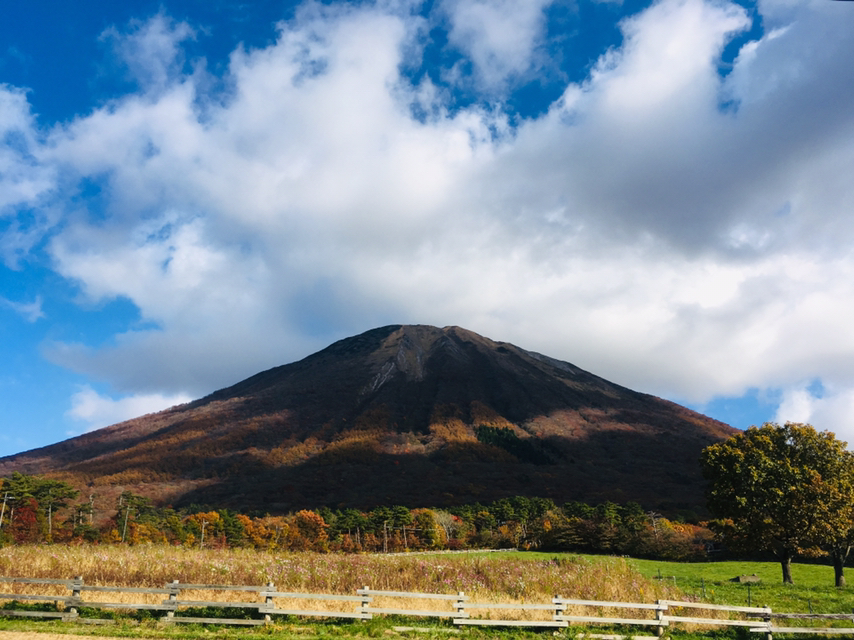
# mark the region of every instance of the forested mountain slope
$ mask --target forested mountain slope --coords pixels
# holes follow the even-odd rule
[[[621,387],[571,365],[455,327],[397,325],[378,328],[338,342],[298,362],[271,369],[194,402],[112,426],[47,447],[0,459],[0,474],[57,472],[73,483],[93,487],[124,487],[175,504],[197,503],[274,512],[319,505],[368,507],[381,504],[442,506],[523,495],[592,502],[634,500],[658,509],[701,509],[703,502],[698,457],[703,448],[736,432],[731,427],[670,402]]]

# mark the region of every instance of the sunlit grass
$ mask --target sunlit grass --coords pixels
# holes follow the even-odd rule
[[[783,585],[780,563],[738,561],[695,563],[666,562],[650,560],[628,559],[628,563],[648,578],[659,579],[697,599],[713,603],[737,605],[747,605],[749,601],[752,606],[770,606],[774,611],[792,613],[851,613],[854,609],[854,587],[836,588],[834,584],[834,575],[832,566],[796,563],[791,566],[794,585]],[[759,583],[747,585],[730,581],[737,576],[754,574],[760,579]],[[854,571],[848,578],[854,582]]]
[[[623,558],[585,557],[568,554],[468,554],[402,555],[287,553],[250,550],[203,550],[156,546],[125,547],[121,546],[16,546],[0,549],[0,575],[66,579],[81,575],[89,585],[161,587],[174,580],[186,583],[246,585],[263,585],[271,582],[280,590],[351,595],[364,585],[374,589],[454,594],[458,592],[489,601],[520,602],[547,601],[555,595],[573,598],[649,602],[678,593],[669,584],[642,576]]]
[[[516,603],[547,603],[553,595],[590,600],[634,602],[653,602],[658,599],[691,599],[720,604],[743,605],[770,605],[775,612],[845,613],[854,611],[854,588],[835,589],[830,566],[793,564],[794,585],[781,585],[780,565],[770,562],[727,562],[681,563],[570,554],[519,552],[399,555],[288,553],[247,550],[204,550],[157,546],[89,546],[71,547],[57,546],[7,547],[0,550],[0,575],[39,578],[68,579],[81,574],[88,585],[162,587],[171,582],[262,586],[272,581],[278,590],[352,595],[363,586],[384,590],[456,594],[461,591],[477,602]],[[151,620],[136,625],[112,627],[113,635],[152,635],[163,638],[221,637],[227,640],[237,633],[245,640],[274,634],[309,638],[343,634],[348,637],[370,637],[393,634],[393,619],[361,625],[352,623],[322,623],[311,620],[277,621],[270,629],[203,631],[185,627],[164,629]],[[0,622],[0,628],[49,630],[54,622],[14,620]],[[737,638],[736,630],[706,634],[691,634],[673,629],[673,638]],[[433,609],[436,602],[383,602],[381,606]],[[455,629],[464,638],[495,637],[497,630]],[[448,623],[417,619],[414,623],[428,627],[436,626],[438,637],[447,637]],[[139,602],[143,595],[110,596],[93,593],[86,598]],[[730,581],[734,576],[756,574],[761,582],[749,586]],[[224,592],[211,592],[198,598],[222,601],[241,596]],[[46,592],[45,585],[15,586],[16,593]],[[536,637],[536,631],[505,631],[500,637]],[[580,629],[575,627],[560,633],[570,636]],[[307,607],[307,603],[293,602],[294,608]]]

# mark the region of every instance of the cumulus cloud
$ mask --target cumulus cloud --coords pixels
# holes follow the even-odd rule
[[[143,324],[103,345],[53,343],[47,351],[55,362],[107,382],[130,397],[170,399],[201,395],[263,369],[298,358],[340,337],[393,321],[456,324],[567,360],[632,388],[696,402],[755,389],[787,389],[781,413],[814,416],[844,435],[843,410],[854,393],[854,344],[845,320],[854,309],[850,168],[854,152],[854,43],[838,13],[844,3],[798,2],[759,5],[772,24],[761,39],[744,46],[726,79],[717,71],[724,46],[751,23],[741,6],[718,0],[661,0],[622,23],[624,42],[601,56],[583,83],[570,84],[544,116],[514,124],[496,108],[449,109],[444,92],[426,80],[415,86],[400,70],[421,34],[420,18],[376,4],[343,7],[311,5],[280,26],[278,41],[264,48],[235,51],[216,94],[202,72],[185,69],[180,46],[193,30],[162,15],[109,36],[132,64],[140,88],[47,133],[34,130],[23,93],[9,89],[3,94],[30,151],[6,145],[18,202],[49,198],[45,210],[62,210],[64,224],[52,231],[47,245],[54,266],[92,301],[127,298],[139,308]],[[541,34],[544,3],[473,2],[447,1],[452,40],[466,55],[488,90],[529,69]],[[76,397],[73,414],[95,424],[108,409],[123,404],[84,388]],[[814,378],[833,391],[817,399],[798,386]],[[99,196],[82,204],[75,198],[83,182],[99,184]]]
[[[506,85],[526,74],[534,63],[537,49],[542,43],[545,27],[545,10],[554,0],[536,0],[521,2],[510,0],[445,0],[442,7],[447,12],[450,24],[449,41],[466,54],[466,60],[472,65],[474,78],[486,89],[491,92],[505,89]]]
[[[777,423],[794,422],[811,423],[819,429],[834,431],[842,439],[846,440],[850,445],[854,443],[854,430],[846,427],[854,410],[854,389],[851,384],[841,385],[836,380],[827,386],[812,381],[795,384],[785,389],[782,400],[774,419]]]

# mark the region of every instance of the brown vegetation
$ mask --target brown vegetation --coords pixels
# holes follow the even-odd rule
[[[592,561],[583,557],[537,558],[527,559],[516,554],[460,555],[348,555],[305,553],[276,553],[248,550],[190,550],[165,546],[119,547],[39,547],[7,547],[0,551],[0,574],[41,578],[67,579],[80,574],[89,585],[161,587],[174,580],[198,584],[263,585],[271,581],[282,591],[350,594],[367,584],[373,589],[454,594],[460,591],[484,601],[506,602],[547,601],[556,594],[579,599],[643,602],[674,596],[674,589],[666,584],[644,578],[619,558],[603,558]],[[16,589],[40,589],[44,587],[32,585]]]

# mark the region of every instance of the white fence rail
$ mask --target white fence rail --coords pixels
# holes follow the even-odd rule
[[[376,615],[447,618],[457,625],[566,628],[571,624],[644,627],[661,636],[671,625],[690,625],[708,627],[742,626],[771,640],[773,633],[854,635],[854,614],[817,614],[775,613],[768,607],[745,607],[667,600],[645,603],[616,602],[563,598],[558,595],[545,603],[474,602],[463,593],[443,594],[374,590],[367,586],[350,595],[278,591],[273,583],[249,586],[181,583],[177,580],[160,588],[87,585],[80,576],[69,580],[38,579],[22,577],[0,577],[0,585],[16,587],[28,593],[16,593],[9,587],[0,597],[0,616],[21,616],[51,618],[84,623],[109,623],[110,619],[91,617],[88,610],[163,611],[162,622],[243,625],[265,625],[276,616],[297,616],[367,620]],[[808,619],[816,621],[846,621],[852,624],[845,627],[780,626],[774,620]],[[202,617],[193,615],[193,609],[220,608],[225,610],[222,617]],[[32,610],[11,604],[50,604],[52,609]],[[241,617],[224,617],[237,610]],[[112,598],[104,602],[91,596]],[[78,612],[86,607],[85,617]]]

